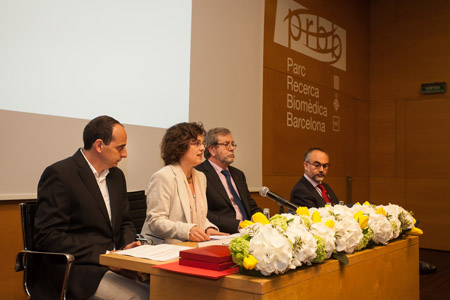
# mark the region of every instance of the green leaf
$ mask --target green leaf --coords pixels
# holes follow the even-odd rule
[[[341,264],[348,265],[349,261],[348,262],[348,258],[345,253],[341,252],[333,252],[332,257],[340,262]]]

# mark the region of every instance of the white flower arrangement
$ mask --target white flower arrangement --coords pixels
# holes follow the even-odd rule
[[[300,218],[297,218],[292,221],[286,230],[285,234],[288,239],[293,247],[293,256],[291,264],[291,270],[304,264],[311,265],[317,254],[316,255],[317,242],[313,235],[314,233],[309,231],[307,227],[303,224]],[[332,251],[330,248],[331,251],[330,256]],[[333,246],[334,249],[334,243]]]
[[[249,251],[258,261],[256,268],[264,275],[269,275],[273,273],[277,274],[281,274],[288,270],[291,262],[293,250],[292,245],[284,235],[280,234],[277,229],[270,225],[266,225],[261,227],[258,233],[250,240],[249,247]]]
[[[323,223],[319,222],[315,223],[313,223],[310,228],[311,233],[316,236],[319,236],[323,238],[325,244],[324,249],[326,253],[325,259],[329,259],[336,248],[336,234],[334,230]]]
[[[329,206],[322,208],[314,208],[308,209],[304,207],[297,208],[297,215],[289,214],[277,214],[268,220],[263,214],[257,213],[251,217],[254,222],[248,221],[241,222],[241,236],[234,239],[230,242],[229,247],[234,262],[241,267],[241,271],[246,272],[250,270],[256,274],[267,276],[274,274],[282,274],[289,270],[305,265],[322,262],[326,259],[334,257],[345,263],[347,259],[345,255],[361,250],[371,245],[380,244],[385,245],[403,233],[418,235],[422,234],[421,230],[414,227],[415,221],[411,213],[397,205],[375,206],[366,202],[363,206],[358,203],[349,208],[343,205]]]
[[[340,252],[344,252],[348,254],[353,253],[355,249],[361,241],[363,237],[362,229],[360,227],[357,221],[352,217],[348,218],[343,218],[340,222],[336,222],[335,229],[336,227],[336,236],[339,238],[336,238],[336,251]]]
[[[372,214],[371,216],[370,214],[368,226],[373,230],[374,234],[373,241],[378,244],[381,244],[386,245],[393,237],[393,233],[392,228],[390,223],[384,215],[380,214]]]

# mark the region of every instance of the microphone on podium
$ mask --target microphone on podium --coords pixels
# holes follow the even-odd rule
[[[285,199],[281,196],[271,191],[270,191],[268,187],[262,186],[259,192],[259,193],[261,196],[269,198],[275,201],[281,206],[283,206],[294,211],[295,212],[296,211],[298,207],[296,204],[292,203]]]

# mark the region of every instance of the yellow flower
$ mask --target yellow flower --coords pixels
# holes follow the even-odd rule
[[[372,205],[369,203],[371,202],[366,201],[363,203],[363,205],[368,206]]]
[[[369,217],[364,215],[360,217],[357,220],[359,224],[361,229],[365,229],[368,225]]]
[[[254,269],[258,262],[258,261],[254,256],[250,255],[246,257],[245,257],[243,261],[243,265],[245,269],[251,270]]]
[[[325,207],[330,207],[331,205],[330,204],[326,204]]]
[[[265,215],[260,212],[258,212],[254,214],[253,213],[252,220],[257,223],[261,223],[263,225],[269,224],[269,221]]]
[[[298,207],[296,211],[297,215],[310,216],[310,215],[309,211],[307,207]]]
[[[362,205],[358,202],[357,202],[353,205]]]
[[[376,211],[377,214],[381,214],[385,216],[386,214],[384,209],[382,208],[384,207],[379,207]]]
[[[312,215],[312,219],[313,223],[316,223],[321,222],[321,217],[318,211],[314,211]]]
[[[363,212],[361,211],[357,211],[359,212],[356,212],[353,216],[354,219],[358,221],[358,217],[359,218],[363,216]]]
[[[410,235],[413,235],[418,236],[423,234],[423,231],[420,229],[416,227],[413,227],[409,232]]]
[[[240,227],[243,228],[244,228],[250,225],[254,224],[254,222],[247,220],[243,220],[245,221],[240,222]]]
[[[334,228],[335,224],[333,220],[332,219],[328,219],[330,220],[327,220],[324,224],[329,227],[332,228]]]

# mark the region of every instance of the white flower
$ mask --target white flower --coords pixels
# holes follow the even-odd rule
[[[376,207],[376,209],[382,207],[385,212],[387,220],[390,222],[393,235],[391,239],[395,239],[396,238],[400,235],[401,231],[401,223],[398,217],[399,217],[399,213],[401,212],[401,208],[397,205],[394,205],[390,204],[386,206],[382,205]]]
[[[323,238],[325,242],[325,251],[327,252],[326,259],[330,258],[332,254],[336,247],[336,244],[335,231],[323,223],[314,223],[311,227],[310,229],[313,235],[317,235]]]
[[[239,231],[241,234],[242,235],[247,234],[251,237],[255,236],[259,231],[260,229],[263,225],[260,223],[254,223],[254,224],[247,226],[244,228],[239,230]]]
[[[357,221],[352,217],[347,217],[338,222],[338,221],[335,222],[336,242],[336,251],[340,252],[344,251],[349,254],[354,252],[355,248],[356,248],[363,238],[363,234],[361,229]]]
[[[414,219],[412,215],[407,211],[403,208],[397,205],[393,204],[388,204],[390,205],[384,206],[384,210],[385,210],[387,215],[392,216],[392,218],[397,219],[400,221],[400,226],[401,230],[405,230],[410,229],[414,226]]]
[[[375,214],[376,212],[376,211],[372,206],[364,205],[354,205],[350,210],[352,217],[356,212],[361,211],[362,211],[364,215],[368,215]]]
[[[303,224],[308,228],[311,226],[312,222],[312,220],[310,216],[302,216],[290,214],[283,214],[281,215],[287,218],[288,224]]]
[[[390,221],[393,234],[392,240],[398,237],[400,235],[401,231],[401,223],[398,219],[394,219]]]
[[[322,219],[327,218],[329,218],[331,216],[330,211],[330,209],[332,209],[331,205],[330,207],[326,207],[314,208],[314,207],[309,209],[311,217],[314,212],[314,211],[318,211]]]
[[[317,243],[312,233],[308,231],[307,227],[299,222],[293,222],[290,222],[288,228],[285,233],[286,236],[293,245],[293,255],[290,268],[293,269],[304,264],[310,265],[316,256],[316,249]]]
[[[326,210],[328,210],[329,214],[334,217],[335,220],[340,221],[353,215],[348,207],[344,205],[334,205],[336,206],[325,207]]]
[[[386,245],[393,237],[393,233],[392,228],[390,223],[384,215],[380,214],[371,214],[369,218],[368,226],[373,230],[374,234],[373,241],[378,244],[382,244]]]
[[[392,216],[394,218],[398,219],[398,216],[401,211],[401,210],[400,206],[393,204],[388,204],[390,205],[382,206],[384,205],[377,206],[377,208],[382,207],[386,213],[386,215]]]
[[[280,214],[284,217],[285,217],[288,222],[291,220],[299,219],[301,217],[295,214],[286,213],[282,213],[284,214]]]
[[[281,234],[269,224],[268,224],[261,227],[258,233],[250,240],[249,249],[250,254],[254,256],[258,261],[256,267],[262,274],[267,276],[273,273],[278,274],[284,273],[289,267],[292,256],[292,248],[291,244],[286,237]]]

